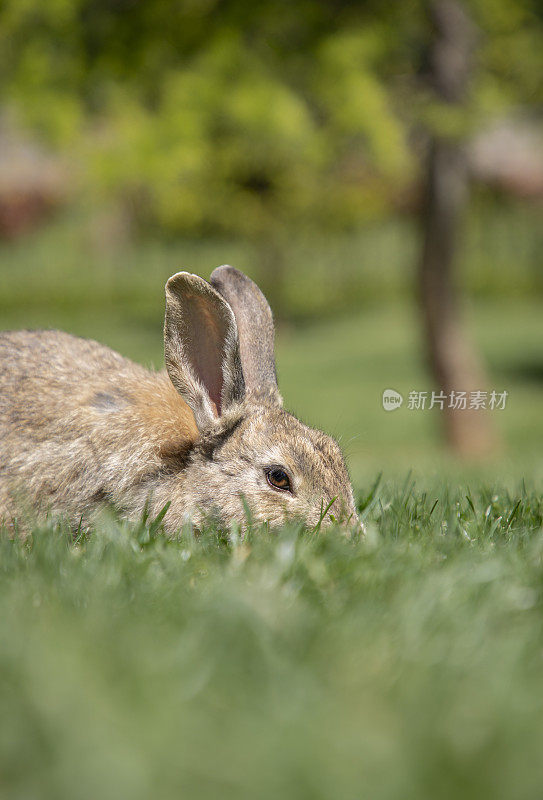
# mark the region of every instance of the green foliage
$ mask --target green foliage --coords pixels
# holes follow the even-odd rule
[[[242,0],[111,2],[107,0],[57,0],[45,4],[34,0],[5,0],[0,10],[0,81],[6,101],[22,122],[40,132],[72,159],[83,191],[121,202],[139,225],[173,233],[225,232],[262,237],[284,236],[295,227],[343,228],[386,213],[402,196],[416,169],[408,139],[423,110],[420,76],[429,30],[424,3],[328,3],[312,0],[294,4],[272,0],[252,5]],[[472,105],[476,118],[511,105],[541,104],[542,18],[536,0],[471,0],[467,5],[480,28],[479,68]]]
[[[543,69],[543,49],[541,45],[543,34],[543,16],[541,4],[536,0],[523,0],[519,2],[509,2],[505,0],[470,0],[469,6],[479,27],[479,41],[481,45],[479,59],[484,68],[478,78],[477,95],[480,99],[483,112],[517,106],[540,109],[543,103],[543,87],[539,77]]]
[[[170,542],[147,525],[133,526],[106,516],[91,534],[74,543],[61,525],[41,524],[24,540],[0,536],[0,706],[3,720],[0,748],[3,793],[12,798],[34,797],[76,800],[127,797],[256,798],[429,798],[454,797],[528,800],[538,795],[543,775],[539,755],[543,742],[542,692],[543,512],[540,496],[523,486],[510,493],[494,486],[413,486],[409,478],[403,486],[378,485],[363,506],[368,535],[349,539],[337,528],[314,535],[296,528],[252,532],[245,538],[211,529],[196,539],[188,529]]]

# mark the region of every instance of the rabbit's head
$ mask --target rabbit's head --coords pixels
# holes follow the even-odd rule
[[[188,464],[178,478],[183,500],[176,503],[174,491],[168,516],[171,524],[180,523],[189,516],[198,523],[212,510],[225,522],[236,521],[244,525],[248,517],[255,521],[278,524],[295,517],[313,527],[324,514],[323,525],[333,518],[358,523],[350,481],[340,449],[334,440],[320,431],[309,428],[283,409],[275,372],[273,319],[268,303],[256,285],[242,273],[227,265],[214,270],[209,283],[197,275],[181,272],[171,277],[166,284],[165,354],[168,373],[172,383],[193,412],[199,436],[190,454]]]

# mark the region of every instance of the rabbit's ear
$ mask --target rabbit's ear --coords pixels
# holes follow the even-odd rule
[[[166,367],[171,381],[193,412],[198,429],[202,430],[210,425],[236,401],[244,398],[244,384],[240,358],[237,325],[232,310],[222,296],[201,277],[185,272],[181,272],[171,276],[166,285],[166,307],[164,333]]]
[[[246,390],[247,394],[266,400],[276,405],[282,406],[282,399],[278,389],[274,353],[274,324],[271,310],[263,294],[255,283],[243,273],[228,265],[224,265],[214,269],[209,281],[222,295],[233,310],[239,334],[240,352]]]

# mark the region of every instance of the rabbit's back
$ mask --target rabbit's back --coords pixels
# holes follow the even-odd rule
[[[192,413],[171,384],[166,374],[150,372],[103,345],[56,331],[21,331],[0,333],[0,517],[8,515],[14,506],[15,495],[27,497],[32,506],[87,509],[102,501],[126,502],[132,486],[144,486],[146,478],[164,469],[164,453],[181,453],[190,446],[197,434]]]
[[[17,441],[47,438],[54,429],[57,434],[73,435],[74,429],[66,424],[74,412],[108,405],[120,408],[128,402],[121,389],[126,382],[148,380],[148,372],[101,344],[57,331],[9,331],[0,334],[0,432],[13,444]],[[77,427],[85,424],[85,414],[82,414]]]
[[[42,407],[55,405],[59,402],[76,404],[82,392],[85,396],[92,388],[93,382],[114,380],[115,375],[132,374],[136,371],[144,372],[143,368],[139,367],[112,350],[96,342],[53,330],[35,331],[0,331],[0,384],[2,391],[0,398],[0,413],[5,413],[7,408],[25,410],[31,416]]]

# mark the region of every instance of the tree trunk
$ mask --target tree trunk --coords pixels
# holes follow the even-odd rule
[[[458,136],[431,130],[428,150],[423,215],[424,242],[419,275],[419,286],[430,366],[439,389],[447,398],[443,410],[447,440],[454,452],[463,455],[478,455],[490,451],[494,442],[487,414],[483,409],[469,409],[469,393],[486,389],[483,368],[464,330],[455,275],[463,217],[468,195],[467,165],[462,142]],[[430,6],[434,34],[430,54],[430,78],[437,100],[453,109],[461,109],[466,96],[474,36],[473,28],[460,3],[455,0],[434,0]],[[449,406],[451,392],[467,391],[468,402],[465,409]]]

